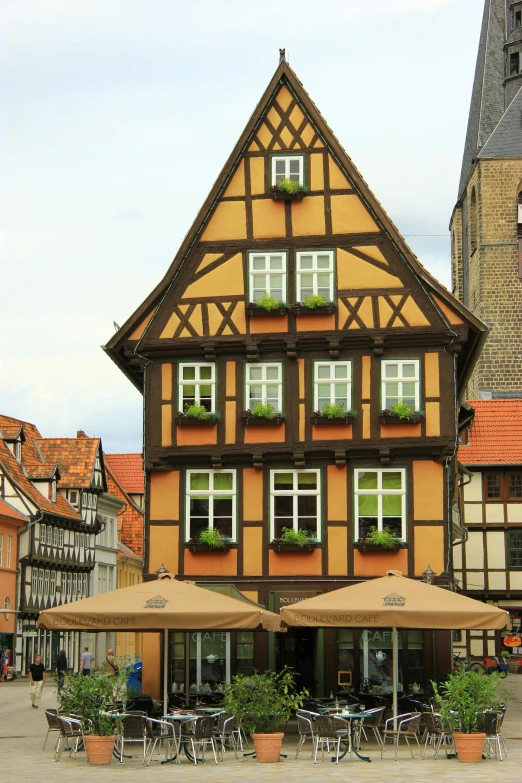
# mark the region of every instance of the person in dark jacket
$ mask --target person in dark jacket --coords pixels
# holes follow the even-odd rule
[[[58,691],[63,687],[65,675],[67,670],[67,660],[65,650],[60,650],[57,660],[56,666],[56,670],[58,682]]]

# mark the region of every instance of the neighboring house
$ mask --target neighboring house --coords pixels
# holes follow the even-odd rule
[[[448,494],[455,478],[455,406],[480,350],[486,327],[423,268],[373,195],[288,64],[283,59],[161,283],[105,346],[110,356],[145,397],[145,461],[146,479],[144,579],[152,579],[162,565],[177,576],[235,595],[237,591],[271,609],[395,569],[419,579],[430,565],[446,586],[450,576],[451,533]],[[169,634],[169,687],[178,692],[221,689],[234,673],[291,666],[301,673],[301,682],[317,695],[370,684],[384,692],[391,688],[391,629],[369,630],[362,619],[360,629],[290,629],[286,634],[226,633]],[[450,632],[401,632],[400,682],[405,690],[451,668]],[[159,635],[144,635],[144,689],[160,694],[161,651]],[[371,529],[390,529],[396,538],[392,551],[372,551],[365,540]],[[223,547],[213,551],[199,537],[208,528],[224,536]],[[287,530],[306,539],[305,547],[283,540]],[[388,411],[405,402],[407,421]]]
[[[16,622],[16,598],[18,551],[18,530],[29,521],[21,512],[7,502],[0,499],[0,650],[10,650],[10,665],[14,659],[14,646]],[[2,475],[0,467],[0,480]]]
[[[522,400],[476,400],[469,403],[476,410],[473,423],[458,452],[459,461],[472,473],[462,490],[463,520],[469,534],[464,546],[454,548],[455,577],[460,580],[460,588],[468,595],[509,610],[512,626],[508,631],[469,631],[460,635],[460,645],[465,653],[478,657],[497,654],[501,651],[501,639],[507,635],[519,634],[522,626]]]
[[[80,633],[35,630],[40,610],[88,596],[90,577],[95,565],[95,538],[102,528],[97,512],[98,497],[106,490],[100,438],[43,439],[35,425],[10,417],[0,415],[0,497],[25,515],[29,521],[19,530],[18,551],[18,576],[15,669],[25,674],[37,651],[47,667],[53,669],[59,649],[65,648],[70,667],[78,667],[81,642]]]
[[[131,549],[121,542],[118,542],[118,588],[130,587],[143,581],[143,562],[142,558],[134,553]],[[116,645],[115,649],[117,658],[121,665],[128,665],[141,660],[142,656],[142,643],[143,633],[121,632],[116,635]]]

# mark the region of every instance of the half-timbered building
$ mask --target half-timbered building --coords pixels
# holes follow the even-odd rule
[[[234,590],[271,609],[393,569],[418,579],[429,566],[447,582],[451,567],[450,477],[456,446],[456,402],[479,352],[486,327],[425,270],[405,242],[287,63],[283,59],[162,281],[105,347],[108,354],[145,396],[146,515],[144,569],[146,579],[163,566],[180,577],[220,590]],[[170,634],[169,688],[176,693],[218,690],[236,672],[293,665],[315,694],[362,687],[385,691],[391,684],[391,633],[362,630],[294,629],[280,636],[254,633]],[[450,634],[441,634],[436,644],[429,630],[401,633],[401,684],[422,683],[450,664]],[[145,634],[143,687],[159,692],[159,638]],[[383,550],[367,541],[372,528],[393,533],[392,549]],[[218,547],[208,544],[214,534]]]

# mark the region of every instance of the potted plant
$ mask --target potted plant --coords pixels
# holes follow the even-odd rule
[[[61,689],[57,691],[57,698],[60,706],[60,710],[77,715],[84,721],[90,721],[92,728],[92,733],[85,735],[86,750],[88,762],[92,764],[111,764],[116,734],[122,718],[114,718],[105,711],[105,705],[121,699],[126,693],[127,672],[125,670],[112,678],[108,673],[97,672],[89,676],[74,675],[68,678]]]
[[[353,422],[354,416],[353,412],[346,412],[341,404],[334,403],[329,404],[324,404],[321,411],[314,411],[312,418],[312,423],[317,425],[320,424],[334,425],[343,424],[349,424]]]
[[[199,536],[191,538],[188,544],[189,550],[193,552],[221,552],[228,551],[230,547],[230,541],[228,537],[224,536],[218,528],[208,528],[200,532]]]
[[[484,710],[499,709],[502,703],[510,696],[509,692],[500,692],[501,678],[498,673],[486,674],[483,670],[477,671],[461,668],[449,674],[444,683],[438,685],[432,681],[432,686],[436,697],[441,705],[439,711],[442,717],[452,729],[454,741],[459,761],[471,763],[481,762],[486,734],[483,730]]]
[[[384,526],[383,530],[378,530],[376,526],[372,526],[367,534],[361,537],[355,544],[356,548],[361,552],[396,552],[400,547],[400,541],[390,528]]]
[[[279,762],[284,732],[278,732],[279,725],[286,723],[294,711],[300,708],[309,694],[307,690],[296,691],[294,672],[286,667],[278,673],[270,671],[262,673],[255,672],[251,675],[236,675],[225,689],[224,709],[235,717],[245,731],[251,732],[258,762]]]
[[[257,301],[248,303],[246,310],[248,316],[282,316],[286,314],[288,309],[286,304],[280,300],[277,300],[267,293],[264,296],[260,297]]]
[[[336,307],[334,302],[328,300],[321,294],[306,296],[302,302],[296,302],[292,307],[292,311],[297,315],[308,315],[313,314],[320,315],[331,314],[335,312]]]
[[[176,418],[177,424],[181,426],[215,425],[217,420],[216,416],[208,412],[204,405],[195,403],[191,404],[186,403],[183,413],[179,413]]]
[[[406,424],[412,424],[419,423],[421,419],[421,415],[417,412],[408,404],[400,400],[388,409],[383,410],[380,415],[381,423],[386,424],[395,424],[399,423]]]
[[[275,539],[272,543],[273,549],[277,551],[288,552],[304,551],[309,552],[314,550],[317,542],[306,529],[301,528],[297,530],[283,526],[281,537]]]
[[[277,426],[282,424],[284,420],[284,416],[280,413],[276,412],[274,406],[266,400],[254,403],[251,409],[245,411],[242,415],[242,417],[245,421],[245,425],[273,425]]]
[[[271,187],[270,190],[271,197],[275,200],[301,200],[307,192],[308,188],[305,186],[291,180],[283,177],[278,184]]]

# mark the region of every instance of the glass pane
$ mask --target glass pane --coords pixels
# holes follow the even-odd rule
[[[399,472],[384,472],[382,475],[382,485],[383,489],[402,489],[402,474]]]
[[[299,183],[299,174],[295,173],[290,173],[289,177],[288,177],[290,181]]]
[[[200,386],[200,395],[201,397],[210,398],[212,394],[212,386],[210,385],[205,384]]]
[[[410,377],[415,377],[416,372],[416,368],[415,364],[411,363],[413,364],[404,364],[402,368],[402,373],[403,377],[407,378]]]
[[[293,473],[274,473],[274,486],[275,490],[293,490]]]
[[[316,369],[316,377],[319,379],[328,379],[332,376],[330,376],[331,370],[330,366],[326,365],[318,365]]]
[[[267,400],[270,400],[272,404],[277,403],[278,399],[278,385],[267,385],[266,390],[266,394]]]
[[[289,162],[289,169],[291,173],[296,173],[298,174],[300,170],[300,160],[298,159],[291,159]]]
[[[320,287],[329,288],[330,282],[330,274],[318,273],[317,276],[317,283],[318,287]]]
[[[283,160],[276,160],[275,163],[275,167],[276,173],[280,174],[284,174],[285,172],[285,161]]]
[[[309,274],[301,274],[300,280],[302,288],[306,287],[311,289],[313,286],[313,275]]]
[[[283,495],[274,497],[274,512],[276,516],[285,517],[293,517],[293,500],[292,496],[288,495],[286,496]]]
[[[346,384],[335,384],[334,389],[335,396],[341,398],[346,398],[347,396],[347,389]]]
[[[282,275],[278,274],[274,274],[270,275],[270,286],[273,290],[273,288],[282,289]]]
[[[254,256],[252,260],[252,266],[253,270],[264,270],[266,266],[265,257],[263,256]]]
[[[192,473],[190,476],[190,490],[209,490],[209,473]]]
[[[255,289],[259,289],[265,291],[266,291],[266,275],[264,274],[262,275],[254,275],[253,280],[253,284]]]
[[[343,365],[335,365],[334,370],[335,368],[335,378],[338,379],[347,379],[348,377],[348,367]]]
[[[284,268],[283,265],[283,256],[272,256],[270,259],[270,269],[275,270],[281,270]]]
[[[274,538],[281,538],[283,534],[283,528],[293,528],[293,521],[292,517],[284,516],[280,517],[274,516]]]
[[[278,366],[274,366],[272,367],[267,367],[266,370],[266,376],[267,380],[278,380],[279,378],[279,368]]]
[[[299,268],[302,269],[312,269],[313,267],[313,256],[309,255],[301,255],[300,257],[299,264]]]
[[[378,521],[377,517],[363,517],[359,516],[359,537],[361,538],[369,534],[372,527],[377,527]]]
[[[262,378],[262,368],[260,367],[252,367],[252,366],[248,368],[248,376],[250,380],[261,380]]]
[[[233,486],[233,474],[229,472],[225,473],[217,473],[213,475],[214,481],[214,490],[231,490]]]
[[[245,644],[237,643],[237,658],[242,659],[253,660],[254,651],[252,644]]]
[[[190,513],[191,517],[201,517],[208,518],[209,514],[209,498],[204,496],[196,497],[190,499]]]
[[[298,528],[301,529],[307,530],[310,537],[315,538],[317,537],[317,521],[315,517],[298,517]]]
[[[416,386],[415,382],[403,382],[402,387],[402,391],[403,397],[413,398],[414,400],[415,394],[415,390]]]
[[[400,516],[402,512],[402,495],[397,495],[389,496],[383,495],[383,515],[390,516]]]
[[[298,475],[298,489],[307,490],[315,490],[317,487],[317,474],[313,473],[304,473],[300,472]]]
[[[298,496],[298,516],[310,516],[317,517],[317,496]]]
[[[330,398],[330,384],[318,384],[318,394],[320,398],[325,398],[329,400]]]
[[[384,365],[385,369],[385,377],[388,378],[394,378],[398,377],[398,366],[395,364],[386,364],[388,365]]]
[[[232,538],[232,518],[229,516],[224,517],[214,516],[214,520],[213,522],[214,528],[219,530],[224,536],[228,538]]]
[[[378,495],[359,495],[359,516],[376,516],[378,512]]]
[[[237,637],[237,643],[247,643],[254,644],[254,633],[251,631],[240,630],[236,631]]]
[[[318,269],[328,269],[330,266],[330,257],[327,255],[318,255],[317,257],[316,264]]]
[[[183,372],[183,380],[194,380],[195,378],[195,374],[196,370],[194,366],[187,366],[182,368]]]
[[[250,391],[249,396],[250,400],[256,400],[254,401],[262,400],[263,398],[262,386],[260,385],[251,385],[250,387]]]
[[[399,538],[403,537],[402,536],[402,521],[401,517],[385,517],[383,520],[383,526],[390,530],[392,534]]]
[[[212,378],[212,367],[200,367],[200,379],[203,380],[211,380]]]
[[[358,474],[358,487],[361,489],[378,489],[377,479],[377,472],[370,472],[366,471]]]

